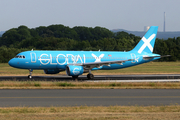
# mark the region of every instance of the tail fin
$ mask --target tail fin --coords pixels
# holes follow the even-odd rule
[[[154,46],[157,33],[158,27],[159,26],[151,26],[149,30],[147,32],[142,38],[132,51],[136,51],[140,54],[143,52],[150,53],[154,52],[153,51]]]

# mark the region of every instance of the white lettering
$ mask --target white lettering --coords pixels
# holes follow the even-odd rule
[[[57,63],[60,65],[64,65],[65,64],[67,60],[65,55],[63,54],[58,54],[56,58]],[[63,56],[65,59],[66,60],[62,63],[59,62],[58,59],[59,56]]]
[[[75,60],[74,59],[74,55],[70,54],[66,54],[67,58],[67,64],[70,64],[68,63],[72,61],[73,64]],[[69,58],[71,59],[68,59]],[[70,60],[70,61],[69,62],[69,60]]]
[[[84,54],[83,53],[84,58],[84,62],[85,64],[86,58]]]
[[[55,57],[54,55],[54,58],[51,54],[47,55],[49,54],[41,54],[39,59],[37,60],[39,60],[41,64],[46,65],[50,63],[52,65],[58,65],[56,64],[63,65],[73,63],[73,64],[78,63],[85,63],[86,59],[85,55],[83,54],[82,58],[79,54],[74,56],[73,54],[69,54],[63,55],[65,54],[59,54]],[[53,61],[53,58],[57,60]]]
[[[52,58],[53,58],[51,54],[50,55],[50,64],[55,65],[57,65],[57,63],[52,63]]]
[[[42,59],[42,56],[47,56],[48,57],[48,55],[47,54],[43,54],[40,56],[40,59],[38,59],[41,62],[41,64],[46,65],[50,62],[50,59]],[[43,61],[45,61],[45,63]],[[44,58],[44,57],[43,58]],[[46,57],[45,57],[46,58]],[[47,62],[46,62],[47,61]]]

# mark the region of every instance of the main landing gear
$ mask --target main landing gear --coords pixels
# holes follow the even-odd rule
[[[88,73],[87,77],[89,80],[91,79],[94,79],[94,76],[91,72],[91,70],[89,70],[89,75]]]
[[[75,80],[78,79],[78,76],[73,76],[71,77]]]
[[[87,77],[89,80],[94,79],[94,75],[90,73],[86,75],[88,76]],[[78,80],[78,76],[72,76],[73,80]]]
[[[87,77],[89,80],[94,79],[94,76],[91,72],[91,70],[89,70],[89,74],[87,74]],[[72,76],[73,80],[78,80],[78,75],[76,76]]]
[[[29,77],[27,78],[32,79],[32,74],[33,70],[31,69],[29,69],[29,74],[31,74],[27,76]]]
[[[94,75],[90,73],[87,75],[88,80],[89,79],[90,81],[90,79],[94,79]]]

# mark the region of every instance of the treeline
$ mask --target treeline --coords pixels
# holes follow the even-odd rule
[[[33,49],[36,50],[75,50],[73,51],[79,50],[90,51],[88,50],[94,51],[98,51],[99,49],[102,51],[128,51],[132,49],[139,42],[140,38],[132,34],[129,34],[125,32],[120,32],[114,33],[109,30],[105,28],[99,27],[94,27],[96,28],[78,26],[71,28],[68,27],[63,25],[51,25],[47,27],[41,26],[36,28],[30,29],[28,27],[24,26],[20,26],[17,28],[13,28],[5,32],[0,39],[0,62],[8,62],[8,60],[15,56],[19,52]],[[166,40],[158,39],[156,40],[154,52],[163,55],[172,55],[172,57],[166,58],[161,59],[161,61],[175,61],[180,60],[180,55],[177,54],[180,52],[180,37],[176,38]]]

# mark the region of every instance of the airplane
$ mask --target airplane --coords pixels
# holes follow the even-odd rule
[[[135,47],[135,48],[128,52],[110,51],[62,51],[34,50],[22,52],[18,54],[8,62],[9,65],[16,68],[24,69],[28,69],[29,73],[28,78],[32,79],[32,74],[33,70],[44,70],[45,75],[46,74],[57,74],[62,71],[66,71],[67,76],[72,76],[73,79],[77,79],[79,75],[81,75],[84,73],[88,73],[87,76],[88,79],[94,79],[94,75],[90,71],[97,70],[107,70],[120,69],[137,65],[159,59],[163,57],[167,57],[171,55],[168,55],[162,56],[158,54],[154,54],[153,51],[154,46],[158,28],[158,26],[151,26],[150,28]]]

